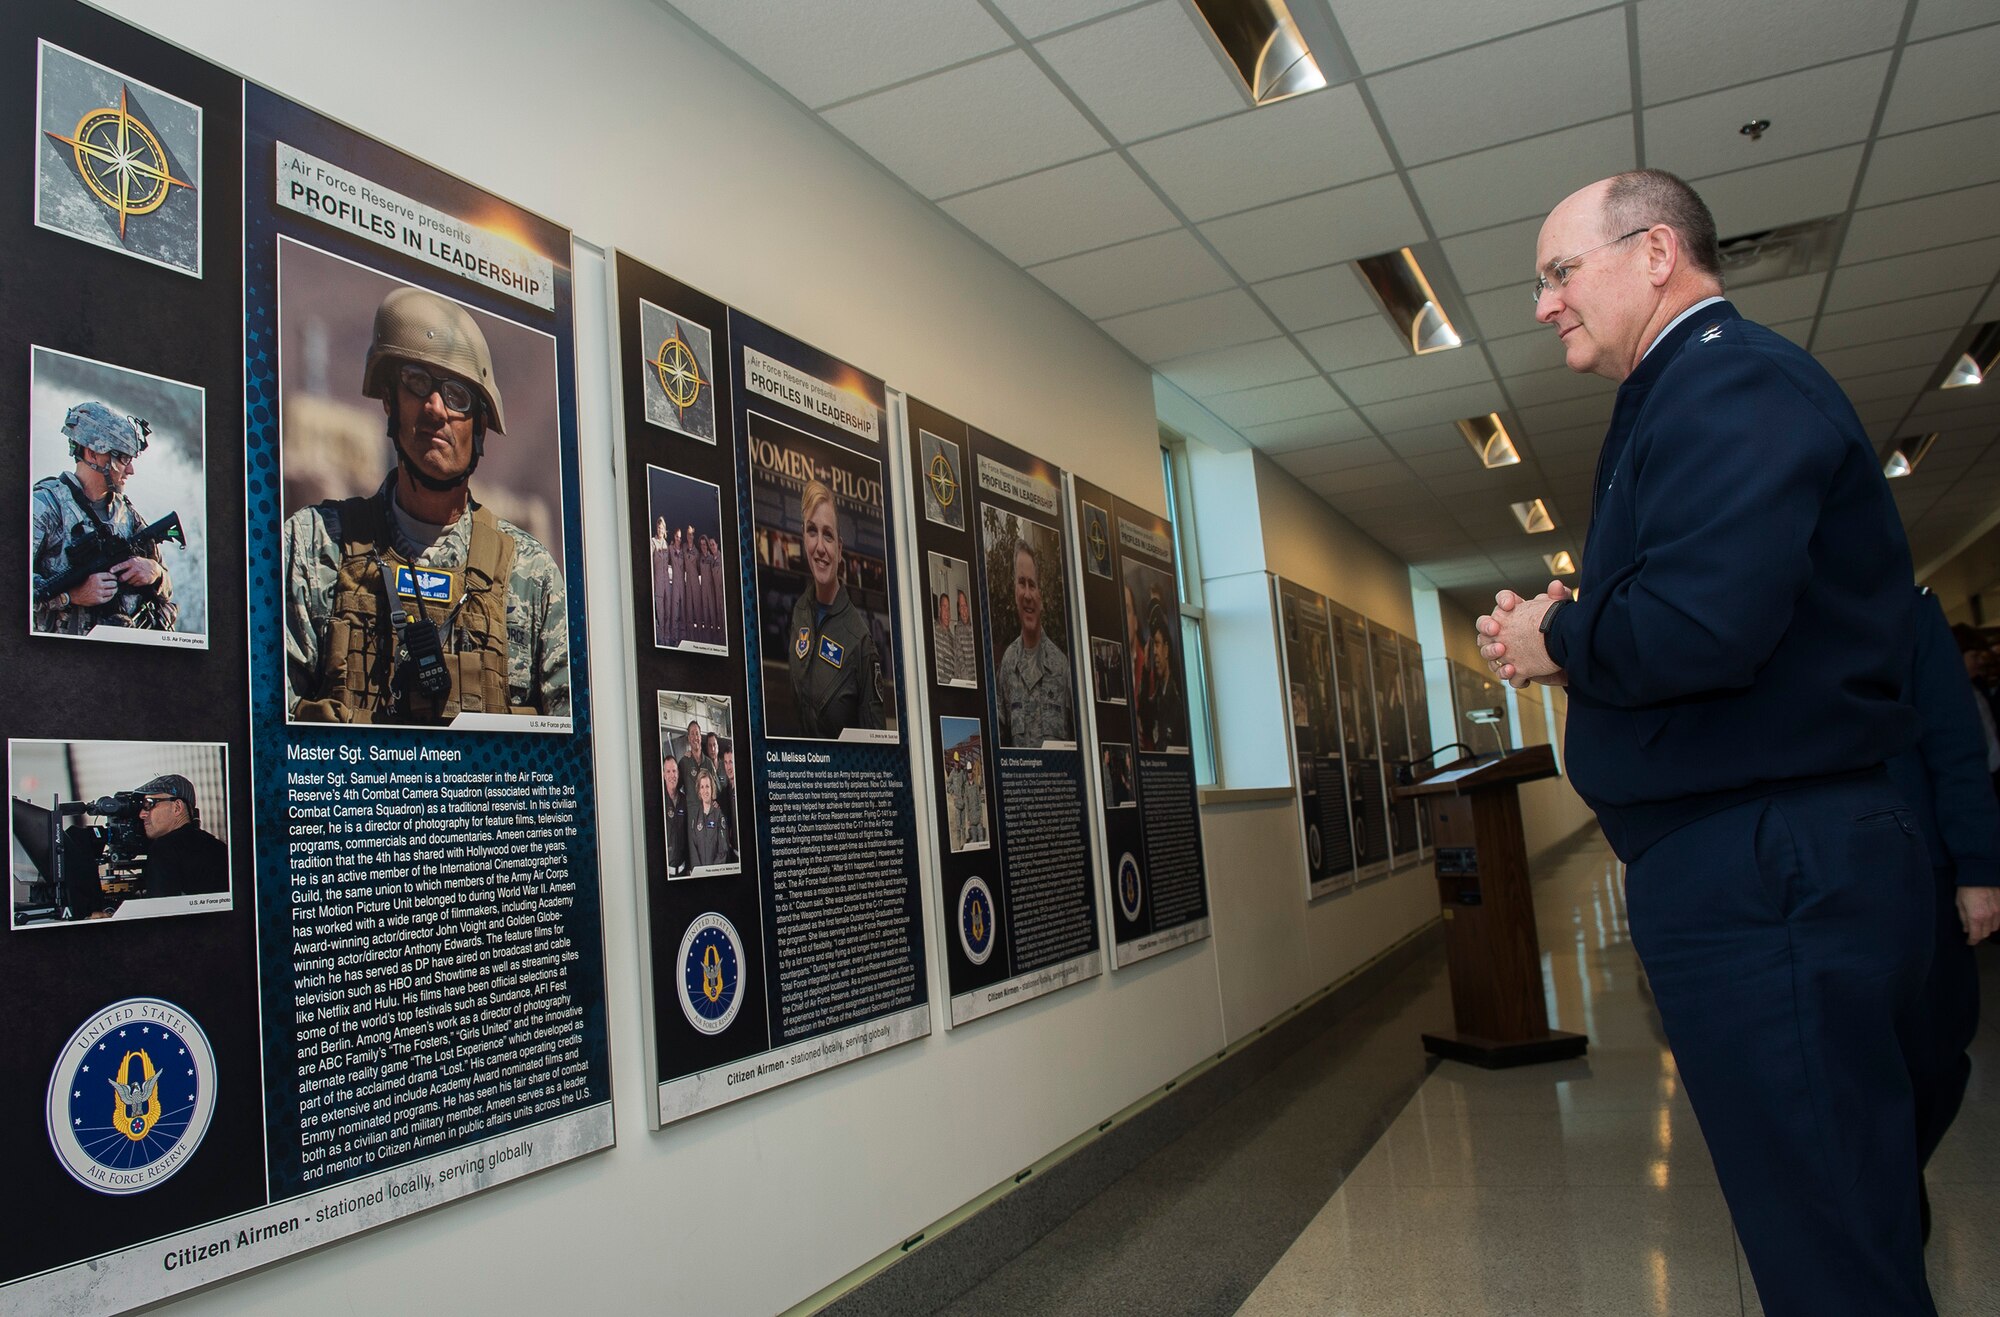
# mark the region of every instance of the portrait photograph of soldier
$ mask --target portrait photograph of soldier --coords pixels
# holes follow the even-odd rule
[[[1135,777],[1132,747],[1129,743],[1103,742],[1100,747],[1101,759],[1101,777],[1104,793],[1104,809],[1114,809],[1136,806]]]
[[[712,336],[708,328],[679,314],[640,299],[641,334],[647,361],[643,377],[643,414],[649,423],[707,444],[715,445],[717,432],[713,378]]]
[[[1094,696],[1097,701],[1106,704],[1123,705],[1128,702],[1127,689],[1128,668],[1125,647],[1120,641],[1091,636],[1090,641]]]
[[[30,630],[37,635],[206,648],[208,627],[204,391],[198,387],[37,346],[32,348],[28,439]]]
[[[976,688],[979,684],[979,663],[971,618],[971,567],[965,560],[934,552],[927,553],[927,597],[934,668],[938,685],[961,688]]]
[[[656,696],[660,753],[659,777],[663,800],[663,841],[669,879],[710,877],[741,873],[732,711],[733,700],[723,696],[661,690]]]
[[[989,610],[988,637],[995,663],[995,697],[1000,745],[1009,748],[1073,748],[1076,742],[1075,677],[1069,655],[1068,608],[1060,531],[989,505],[982,510],[982,547]]]
[[[978,718],[944,716],[939,719],[945,792],[947,840],[951,853],[988,849],[991,845],[987,800],[983,738]]]
[[[649,545],[654,642],[656,647],[719,655],[728,654],[728,614],[731,597],[725,581],[719,489],[711,483],[651,465],[647,466]]]
[[[1179,618],[1175,585],[1169,573],[1130,559],[1123,564],[1123,586],[1128,622],[1133,631],[1134,683],[1131,700],[1134,711],[1135,737],[1140,751],[1189,751],[1187,704],[1178,657]]]
[[[966,500],[960,449],[956,443],[929,432],[920,430],[921,468],[917,475],[922,494],[924,513],[928,521],[957,530],[964,530]]]
[[[892,742],[898,740],[891,600],[881,462],[753,411],[746,414],[750,441],[756,588],[762,653],[763,715],[766,735],[775,738]]]
[[[16,929],[193,914],[232,908],[226,748],[223,744],[85,740],[22,740],[9,741],[11,925]]]
[[[569,604],[564,573],[556,341],[548,335],[291,239],[279,240],[278,269],[286,709],[294,723],[357,723],[531,731],[566,731],[571,705]]]
[[[1113,578],[1110,520],[1106,509],[1083,501],[1083,555],[1086,569],[1092,574],[1105,579]]]

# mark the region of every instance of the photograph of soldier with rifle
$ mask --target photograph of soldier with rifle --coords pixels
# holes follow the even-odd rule
[[[35,346],[31,352],[30,471],[37,474],[30,495],[31,629],[35,634],[153,644],[206,645],[205,499],[202,389],[193,386]]]

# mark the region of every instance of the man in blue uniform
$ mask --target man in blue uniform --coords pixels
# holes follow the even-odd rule
[[[1882,766],[1914,743],[1915,716],[1899,699],[1911,645],[1911,563],[1897,514],[1864,430],[1838,386],[1808,354],[1723,301],[1713,217],[1686,183],[1655,170],[1602,180],[1564,200],[1546,219],[1537,243],[1536,316],[1560,335],[1569,367],[1622,382],[1600,458],[1579,594],[1555,586],[1531,601],[1505,591],[1479,624],[1483,654],[1503,678],[1569,686],[1568,769],[1627,868],[1627,906],[1633,936],[1767,1313],[1933,1314],[1919,1243],[1916,1130],[1900,1027],[1923,985],[1931,941],[1931,873],[1916,819]]]

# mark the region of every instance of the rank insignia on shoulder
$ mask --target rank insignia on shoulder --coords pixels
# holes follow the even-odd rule
[[[810,650],[810,627],[800,627],[797,632],[794,648],[796,658],[803,659],[809,656]]]
[[[837,669],[841,668],[844,658],[844,648],[829,637],[822,636],[820,642],[819,657]]]
[[[450,602],[456,595],[454,574],[449,571],[398,564],[395,569],[396,579],[396,593],[399,597],[437,602]]]
[[[1722,335],[1722,322],[1717,321],[1705,326],[1700,332],[1699,341],[1705,343],[1714,341]]]

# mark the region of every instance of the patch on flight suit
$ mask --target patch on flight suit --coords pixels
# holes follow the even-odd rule
[[[802,659],[806,658],[810,651],[810,627],[800,627],[795,640],[795,654],[797,658]]]
[[[395,568],[397,596],[436,602],[450,602],[456,595],[454,574],[449,571],[427,568],[414,568],[399,563]]]
[[[830,637],[822,636],[820,642],[819,657],[837,669],[841,668],[844,658],[844,650],[842,646],[835,642]]]

